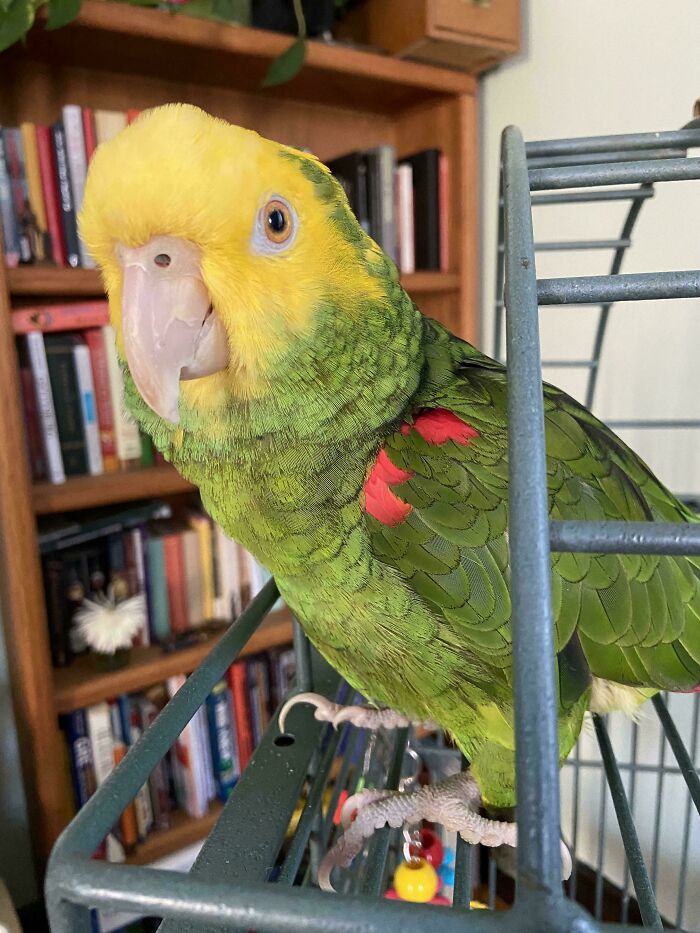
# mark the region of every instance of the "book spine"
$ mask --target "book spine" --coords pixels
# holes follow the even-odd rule
[[[210,746],[218,798],[225,803],[239,776],[231,719],[231,694],[224,681],[214,687],[206,702]]]
[[[85,146],[85,157],[88,165],[93,155],[97,145],[96,129],[93,110],[90,108],[82,108],[82,121],[83,135]]]
[[[143,841],[154,826],[154,816],[149,791],[149,784],[144,784],[139,790],[134,801],[139,839]],[[133,745],[141,738],[142,732],[141,721],[138,708],[134,701],[127,700],[128,713],[130,718],[129,746]]]
[[[47,335],[45,342],[50,381],[55,407],[64,468],[67,475],[78,475],[87,473],[87,452],[82,420],[77,377],[73,355],[73,345],[58,335]]]
[[[16,267],[20,262],[19,239],[19,233],[14,211],[13,196],[5,142],[5,135],[7,131],[0,128],[0,214],[1,218],[5,260],[6,265],[10,268]]]
[[[32,373],[30,366],[21,366],[20,371],[20,377],[23,411],[26,429],[27,446],[33,482],[45,478],[45,461],[42,442],[40,421]]]
[[[40,261],[45,261],[50,255],[47,226],[47,221],[42,188],[39,161],[36,125],[26,122],[20,125],[20,130],[24,156],[26,181],[30,211],[34,224],[34,237],[33,241],[35,258]]]
[[[66,478],[60,444],[56,415],[44,341],[42,333],[33,333],[26,336],[26,343],[33,379],[47,472],[50,482],[57,484],[63,483]]]
[[[60,206],[62,227],[68,266],[75,268],[80,265],[80,257],[75,210],[72,193],[64,130],[62,124],[58,122],[52,126],[52,139],[54,150],[56,170],[56,180]]]
[[[396,173],[398,246],[400,271],[405,274],[411,274],[415,272],[415,240],[413,206],[413,173],[411,164],[403,164],[398,166]]]
[[[260,697],[258,689],[258,669],[253,659],[245,660],[247,686],[253,747],[257,747],[262,737],[263,732],[262,715],[262,711],[260,705]]]
[[[138,527],[131,530],[128,534],[131,540],[131,548],[134,564],[136,592],[144,595],[144,597],[147,601],[146,590],[146,557],[144,549],[143,534],[142,529]],[[144,646],[150,646],[150,633],[147,613],[140,634],[140,643]]]
[[[86,330],[84,335],[89,352],[90,358],[95,396],[100,445],[104,472],[113,472],[118,470],[119,466],[117,455],[115,429],[107,357],[105,348],[103,331],[99,328]]]
[[[88,735],[85,711],[81,709],[61,717],[61,724],[65,732],[69,753],[69,762],[76,805],[78,809],[85,805],[96,789],[96,780],[90,739]]]
[[[62,110],[63,123],[65,135],[66,152],[68,161],[73,203],[76,216],[80,209],[83,200],[87,169],[86,151],[81,108],[76,105],[65,105]],[[95,264],[88,252],[82,240],[78,239],[78,246],[81,265],[86,268],[94,268]]]
[[[50,250],[49,254],[55,264],[62,267],[67,265],[66,252],[61,217],[60,199],[57,184],[55,159],[50,127],[37,125],[36,130],[37,145],[43,200],[46,213],[46,222],[50,244]]]
[[[128,739],[124,732],[124,726],[121,713],[121,702],[126,702],[127,698],[123,696],[108,703],[111,721],[113,767],[117,767],[125,757],[128,749]],[[135,802],[133,799],[123,811],[119,819],[119,826],[121,841],[126,855],[134,852],[139,838],[138,832]]]
[[[63,598],[64,594],[63,585],[63,565],[60,557],[50,556],[45,559],[43,565],[44,586],[52,662],[55,667],[64,667],[68,665],[71,655],[68,639],[63,624]]]
[[[156,535],[150,535],[147,544],[148,563],[149,569],[148,578],[151,612],[150,616],[151,624],[151,637],[153,642],[163,642],[170,636],[171,630],[168,608],[168,595],[165,568],[164,548],[163,537]]]
[[[188,528],[182,532],[183,560],[187,608],[188,627],[196,627],[201,626],[204,620],[202,611],[203,605],[202,578],[200,556],[200,550],[197,533],[193,528]]]
[[[29,333],[33,331],[52,332],[100,327],[107,323],[109,319],[108,306],[106,301],[96,301],[62,305],[43,305],[18,309],[13,312],[12,320],[13,332],[17,335]]]
[[[104,782],[114,768],[114,755],[110,708],[108,703],[101,702],[86,709],[86,717],[94,764],[96,781],[98,788]],[[107,857],[109,861],[124,861],[124,850],[111,832],[107,838]]]
[[[217,793],[209,736],[206,710],[202,707],[197,712],[193,720],[197,737],[199,753],[198,758],[198,778],[201,783],[202,790],[207,804],[216,797]]]
[[[170,624],[173,633],[184,631],[188,628],[187,609],[187,600],[185,586],[185,575],[183,563],[183,551],[181,534],[172,533],[164,536],[163,540]]]
[[[214,619],[214,590],[213,567],[213,552],[212,529],[209,519],[204,515],[199,515],[194,517],[194,525],[198,540],[201,573],[202,607],[203,620],[208,621]]]
[[[445,154],[441,153],[438,160],[438,193],[439,227],[440,234],[439,239],[439,257],[440,272],[448,272],[450,267],[449,232],[449,159]]]
[[[126,414],[124,407],[124,389],[122,375],[117,356],[114,329],[109,325],[102,327],[108,369],[111,399],[113,408],[113,417],[116,439],[117,455],[120,462],[124,465],[139,461],[141,456],[141,442],[138,427],[134,421]]]
[[[237,661],[229,669],[227,677],[232,696],[233,718],[235,725],[238,748],[238,756],[239,766],[242,773],[249,761],[253,751],[253,740],[251,722],[251,716],[248,698],[246,661]]]
[[[171,809],[169,789],[168,770],[166,759],[162,759],[156,766],[149,777],[149,787],[155,828],[159,830],[168,830],[171,825],[170,813]],[[144,696],[137,701],[139,709],[141,726],[142,730],[147,729],[155,720],[158,714],[158,710],[154,703]]]
[[[77,379],[77,386],[80,399],[88,469],[89,475],[100,475],[104,472],[101,452],[100,433],[97,417],[95,395],[89,349],[85,344],[77,344],[73,349],[74,362]]]
[[[396,156],[394,146],[384,145],[378,148],[378,165],[381,205],[380,216],[382,249],[394,262],[397,258],[396,247],[395,185],[395,178]]]
[[[16,128],[8,128],[4,130],[6,155],[9,172],[14,212],[18,233],[20,263],[30,263],[34,257],[32,246],[32,223],[24,165],[24,160],[20,130]]]
[[[175,752],[176,767],[179,771],[184,797],[184,808],[189,815],[194,818],[202,818],[208,810],[208,802],[203,791],[202,783],[195,770],[197,766],[197,757],[200,752],[193,719],[185,727],[176,741]],[[185,682],[185,675],[178,675],[168,679],[167,684],[168,693],[172,698]]]

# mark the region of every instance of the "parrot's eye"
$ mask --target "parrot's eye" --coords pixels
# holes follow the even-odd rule
[[[286,242],[289,238],[292,232],[292,219],[290,211],[286,203],[278,199],[273,199],[267,203],[264,209],[264,216],[265,234],[270,241],[276,244],[280,244]]]
[[[170,266],[171,262],[171,257],[166,253],[159,253],[154,257],[154,261],[155,265],[161,268],[166,268]]]

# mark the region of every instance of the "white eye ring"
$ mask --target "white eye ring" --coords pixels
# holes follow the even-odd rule
[[[251,238],[251,248],[253,252],[266,255],[276,255],[286,250],[295,242],[298,226],[298,218],[296,212],[290,203],[281,196],[274,194],[266,198],[257,215]],[[281,214],[288,225],[280,231],[271,227],[271,219],[278,221]]]

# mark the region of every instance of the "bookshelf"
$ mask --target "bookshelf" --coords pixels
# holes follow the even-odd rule
[[[354,149],[392,142],[400,155],[435,146],[447,154],[450,165],[450,272],[416,272],[403,283],[423,310],[469,340],[476,337],[477,229],[477,136],[476,81],[472,76],[335,45],[311,41],[302,72],[287,85],[262,91],[259,84],[271,61],[290,44],[290,37],[98,0],[86,0],[73,24],[52,33],[36,26],[26,41],[2,54],[3,92],[0,102],[0,124],[17,125],[23,120],[50,124],[66,103],[105,109],[142,109],[171,101],[189,102],[281,141],[310,149],[326,161]],[[57,713],[98,701],[116,692],[137,690],[198,665],[211,643],[165,655],[157,648],[134,649],[130,667],[110,674],[97,673],[79,659],[69,669],[52,670],[36,537],[36,516],[155,496],[187,496],[193,489],[168,466],[68,480],[64,485],[32,484],[24,448],[19,381],[11,318],[12,308],[43,300],[95,297],[103,294],[99,275],[91,270],[29,266],[7,271],[0,260],[0,397],[4,401],[0,428],[0,597],[37,866],[44,867],[51,845],[72,814],[71,794],[65,774]],[[201,821],[179,816],[169,832],[152,834],[135,857],[141,864],[205,836],[219,815],[216,805]],[[290,641],[290,615],[281,612],[265,623],[246,650],[255,652]]]

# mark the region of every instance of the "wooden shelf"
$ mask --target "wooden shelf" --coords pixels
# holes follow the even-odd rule
[[[149,834],[144,843],[138,846],[136,852],[126,858],[126,863],[133,865],[147,865],[172,853],[205,838],[214,826],[223,809],[223,804],[219,801],[214,801],[210,806],[208,813],[199,819],[191,817],[181,810],[174,811],[171,818],[172,826],[167,830],[156,830]]]
[[[33,503],[36,514],[50,514],[154,497],[164,497],[194,490],[194,486],[180,476],[171,465],[164,465],[92,476],[69,477],[63,485],[44,482],[33,484]]]
[[[190,672],[195,669],[220,638],[220,633],[197,645],[165,654],[159,645],[132,649],[132,656],[128,666],[120,670],[108,672],[96,672],[92,658],[88,655],[77,658],[69,667],[54,669],[54,695],[56,711],[63,714],[123,693],[138,691],[160,683],[177,674]],[[292,637],[292,624],[290,611],[285,608],[269,615],[258,628],[242,651],[241,657],[261,652],[291,643]]]
[[[79,269],[45,266],[22,266],[6,270],[10,293],[14,297],[49,296],[78,297],[104,297],[104,289],[99,272],[93,269]]]
[[[27,266],[8,270],[8,278],[11,294],[16,297],[68,296],[75,297],[105,297],[100,275],[97,270]],[[449,292],[459,289],[459,277],[457,273],[448,273],[429,271],[420,271],[400,277],[406,291],[412,294]]]
[[[44,13],[38,16],[39,25],[30,33],[25,49],[10,49],[6,56],[35,58],[103,71],[120,72],[181,80],[183,74],[196,74],[198,83],[258,93],[270,63],[295,41],[292,36],[135,7],[127,8],[98,0],[84,0],[78,17],[67,27],[53,33],[44,29]],[[405,61],[335,43],[312,40],[308,42],[304,69],[288,83],[263,91],[267,97],[301,99],[330,105],[390,113],[451,95],[475,93],[475,77],[456,71]]]

